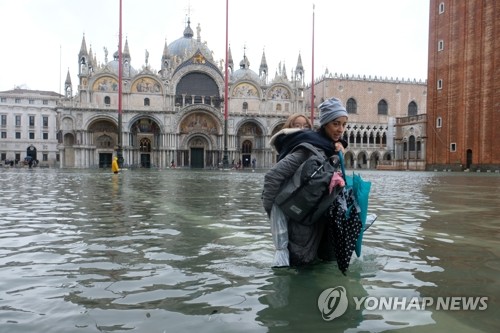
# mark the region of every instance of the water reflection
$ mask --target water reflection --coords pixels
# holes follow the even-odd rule
[[[177,170],[134,170],[117,175],[101,170],[0,170],[1,182],[0,217],[0,332],[48,331],[53,332],[179,332],[199,330],[206,332],[291,332],[316,331],[377,332],[408,329],[419,331],[493,332],[496,324],[494,312],[498,307],[500,260],[498,230],[499,226],[500,176],[492,174],[448,174],[401,172],[364,172],[363,176],[373,181],[370,208],[380,216],[376,224],[366,232],[362,257],[353,259],[347,276],[343,276],[334,265],[326,264],[300,270],[270,268],[273,252],[268,222],[260,201],[263,173]],[[357,310],[352,301],[344,316],[328,322],[322,319],[316,302],[323,289],[344,285],[350,297],[411,296],[490,296],[488,310],[462,313],[429,309],[418,311]]]

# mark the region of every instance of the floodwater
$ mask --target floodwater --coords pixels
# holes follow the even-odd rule
[[[500,175],[492,173],[396,172],[361,171],[363,178],[373,181],[369,210],[380,217],[365,234],[361,258],[354,255],[346,276],[341,274],[334,263],[321,263],[305,269],[272,269],[273,247],[268,221],[260,200],[264,171],[130,170],[116,176],[105,170],[0,169],[0,332],[48,332],[52,333],[125,332],[414,332],[498,332],[500,327]],[[345,289],[349,304],[344,314],[332,320],[324,320],[317,301],[324,290],[341,286]],[[427,299],[427,305],[405,306],[404,299]],[[395,308],[377,307],[382,298],[395,299]],[[436,304],[452,298],[450,308],[436,308]],[[463,308],[467,299],[479,306],[473,310]],[[357,307],[354,298],[369,300]]]

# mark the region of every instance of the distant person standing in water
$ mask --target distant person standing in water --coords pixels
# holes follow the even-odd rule
[[[112,171],[114,174],[118,174],[120,169],[119,170],[118,157],[114,157],[113,161],[112,162]]]

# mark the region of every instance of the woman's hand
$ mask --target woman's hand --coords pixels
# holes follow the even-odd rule
[[[335,145],[335,151],[338,151],[336,152],[341,151],[342,153],[346,153],[345,152],[344,148],[341,142],[336,142]]]

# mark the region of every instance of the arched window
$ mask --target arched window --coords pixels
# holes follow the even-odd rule
[[[442,119],[441,117],[437,117],[436,122],[436,126],[437,128],[441,128],[442,126]]]
[[[361,134],[358,132],[357,131],[356,137],[356,141],[357,145],[359,143],[361,143]]]
[[[388,115],[388,105],[386,101],[382,99],[382,100],[379,101],[378,106],[378,115]]]
[[[362,140],[363,144],[367,144],[368,142],[368,136],[366,132],[363,133],[363,138]]]
[[[245,154],[251,154],[252,150],[252,142],[248,140],[245,140],[242,145],[242,153]]]
[[[356,114],[357,112],[357,103],[353,98],[349,98],[346,105],[347,112],[350,114]]]
[[[355,142],[355,138],[354,133],[351,132],[349,136],[349,143],[354,144]]]
[[[278,103],[276,106],[276,111],[281,111],[282,109],[282,105]]]
[[[375,141],[373,132],[370,132],[369,136],[369,140],[368,143],[370,144],[374,144]]]
[[[243,102],[242,109],[243,107],[243,111],[248,111],[248,103],[247,102]]]
[[[110,104],[110,98],[109,96],[105,96],[104,99],[104,104],[107,106],[111,105]]]
[[[144,101],[144,106],[150,106],[150,99],[149,98],[145,98]]]
[[[418,112],[417,104],[413,101],[409,103],[408,108],[408,116],[416,116]]]
[[[142,138],[140,141],[139,151],[140,150],[142,152],[151,152],[151,140],[147,138]]]
[[[101,135],[103,136],[98,137],[96,141],[97,145],[97,147],[102,148],[112,148],[114,144],[113,141],[113,140],[110,136],[106,135]]]
[[[416,148],[415,143],[416,145],[416,141],[414,136],[413,135],[409,137],[409,150],[410,152],[414,152]]]

